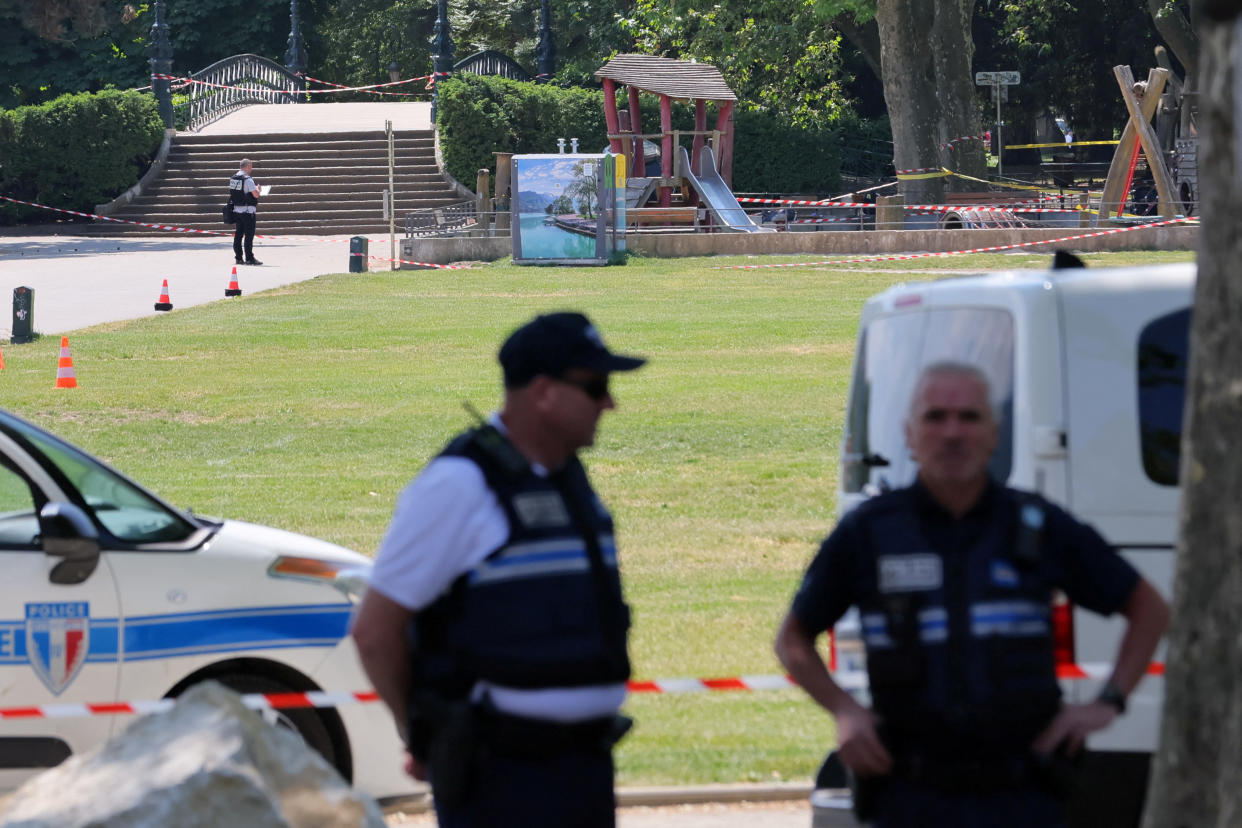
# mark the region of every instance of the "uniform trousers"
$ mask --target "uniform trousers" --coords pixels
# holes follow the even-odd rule
[[[899,778],[892,778],[877,799],[876,815],[872,824],[876,828],[1019,828],[1067,828],[1063,804],[1052,794],[1040,788],[1029,786],[982,792],[951,792]]]
[[[253,250],[253,241],[256,231],[257,213],[235,211],[235,231],[233,241],[233,247],[236,259],[249,261],[254,259]]]
[[[615,822],[614,768],[610,750],[567,751],[552,757],[509,757],[488,751],[479,755],[467,796],[460,807],[450,811],[435,803],[439,828],[613,828]],[[431,775],[434,789],[435,770],[432,766]]]

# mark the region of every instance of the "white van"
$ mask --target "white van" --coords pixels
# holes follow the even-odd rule
[[[1037,491],[1092,525],[1170,600],[1180,492],[1177,477],[1195,264],[1167,266],[1001,273],[898,285],[868,300],[862,312],[842,450],[838,508],[842,514],[873,493],[909,484],[917,473],[904,442],[903,425],[915,379],[922,366],[943,359],[979,365],[990,379],[1000,424],[1000,441],[991,467],[994,477],[1014,487]],[[1089,795],[1071,805],[1071,825],[1137,826],[1151,754],[1157,744],[1164,685],[1162,643],[1148,674],[1129,699],[1127,713],[1106,730],[1093,735],[1083,781]],[[1060,604],[1053,611],[1060,679],[1067,701],[1090,701],[1110,671],[1125,621]],[[855,610],[834,629],[831,665],[837,681],[868,703],[864,654]]]

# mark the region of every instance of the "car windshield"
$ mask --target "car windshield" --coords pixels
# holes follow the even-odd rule
[[[1008,479],[1012,465],[1013,361],[1014,336],[1012,316],[1005,310],[977,308],[950,308],[897,313],[874,319],[861,334],[846,422],[841,484],[845,492],[862,492],[875,471],[877,484],[894,488],[912,483],[917,470],[906,446],[904,424],[917,374],[927,365],[942,361],[964,362],[979,367],[988,378],[999,428],[998,444],[988,468],[993,478],[1003,483]]]
[[[115,538],[125,543],[140,544],[182,541],[197,529],[188,519],[112,469],[69,444],[19,420],[5,417],[3,424],[40,453],[48,470],[75,488],[81,495],[82,503],[102,527]]]

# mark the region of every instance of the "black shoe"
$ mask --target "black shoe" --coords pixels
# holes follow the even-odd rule
[[[246,264],[245,263],[243,259],[239,257],[235,257],[235,264],[240,265]]]
[[[251,258],[247,260],[246,259],[245,264],[250,265],[262,265],[262,262],[254,258]]]

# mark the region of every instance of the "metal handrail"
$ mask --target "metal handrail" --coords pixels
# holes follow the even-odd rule
[[[305,89],[305,80],[272,60],[252,54],[242,54],[223,59],[190,76],[190,80],[203,82],[189,84],[189,110],[187,129],[196,131],[225,115],[249,104],[262,103],[297,103],[304,97],[293,91]]]

